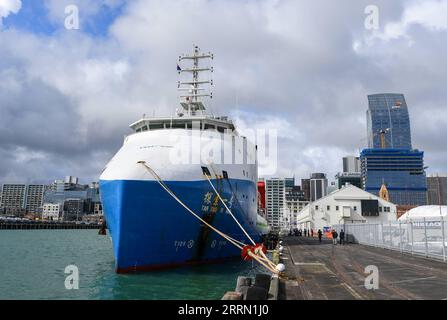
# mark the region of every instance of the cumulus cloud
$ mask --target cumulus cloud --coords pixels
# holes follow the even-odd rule
[[[447,0],[415,0],[408,3],[401,16],[397,21],[390,21],[386,23],[383,29],[368,36],[365,40],[366,44],[371,44],[377,41],[389,41],[403,38],[407,40],[409,45],[412,45],[414,40],[410,29],[418,26],[429,31],[438,32],[443,32],[447,31],[447,22],[446,18],[447,14]],[[356,43],[356,48],[358,49],[361,43]]]
[[[275,0],[253,1],[223,1],[185,0],[181,1],[139,0],[128,2],[120,15],[108,28],[107,36],[98,38],[82,29],[82,21],[95,24],[95,16],[104,8],[117,8],[124,3],[118,0],[90,1],[45,0],[48,17],[59,28],[52,36],[11,29],[0,32],[0,181],[22,179],[43,180],[71,174],[89,180],[97,179],[104,165],[120,146],[130,124],[143,115],[171,115],[178,106],[176,62],[179,54],[189,52],[194,43],[215,53],[214,98],[209,109],[214,114],[231,115],[242,133],[249,128],[274,129],[278,131],[279,161],[277,175],[306,177],[312,172],[327,172],[331,178],[341,169],[341,157],[356,154],[366,145],[366,124],[367,94],[381,92],[403,92],[409,104],[414,144],[425,151],[427,163],[432,171],[446,171],[447,155],[443,150],[442,133],[447,123],[445,84],[447,77],[441,66],[445,65],[446,35],[437,19],[419,29],[409,27],[429,20],[431,13],[423,10],[416,17],[415,5],[423,6],[423,2],[392,1],[378,1],[384,31],[391,22],[406,21],[405,33],[414,41],[410,51],[404,37],[365,43],[364,39],[370,36],[364,28],[364,9],[371,1]],[[73,3],[80,7],[81,31],[63,29],[64,5]]]
[[[0,29],[2,26],[2,19],[8,17],[11,13],[15,14],[19,12],[21,8],[22,5],[21,0],[0,0]]]

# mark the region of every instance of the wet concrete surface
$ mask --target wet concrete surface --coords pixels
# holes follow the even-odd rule
[[[320,244],[318,239],[302,237],[289,237],[284,239],[284,251],[282,255],[282,261],[286,266],[286,279],[281,281],[279,299],[290,300],[428,300],[447,300],[447,263],[431,260],[394,251],[354,244],[340,245],[332,245],[331,240],[325,240]],[[366,289],[365,284],[365,278],[370,274],[365,272],[366,266],[378,266],[378,289]]]

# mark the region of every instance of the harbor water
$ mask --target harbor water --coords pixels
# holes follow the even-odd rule
[[[104,299],[108,300],[125,299],[166,300],[166,299],[193,300],[220,299],[226,291],[234,291],[237,275],[253,276],[262,271],[258,266],[238,260],[221,264],[196,266],[146,273],[120,275],[115,273],[111,241],[108,236],[99,236],[97,230],[40,230],[18,231],[1,230],[0,235],[0,299],[87,299],[91,300]],[[79,289],[69,290],[65,288],[65,278],[70,275],[65,273],[65,268],[70,265],[78,266],[79,273]]]

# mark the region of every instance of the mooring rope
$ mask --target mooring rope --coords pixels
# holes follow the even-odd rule
[[[136,163],[143,165],[153,176],[164,190],[190,213],[199,220],[222,237],[227,240],[241,250],[243,250],[246,245],[244,243],[237,240],[227,235],[211,225],[195,213],[177,197],[163,181],[158,175],[155,171],[148,166],[145,161],[140,161]],[[279,274],[279,271],[274,267],[276,267],[265,255],[262,250],[258,250],[254,253],[248,249],[247,254],[266,268],[273,273]],[[221,196],[216,192],[222,202]],[[229,210],[225,203],[224,204],[228,211]],[[261,256],[257,255],[260,254]]]
[[[254,245],[256,245],[256,242],[252,239],[248,233],[239,222],[220,195],[212,183],[209,176],[206,174],[204,174],[209,183],[216,194],[228,212],[236,223],[246,236],[252,243]],[[276,267],[270,259],[266,256],[262,250],[259,250],[258,254],[261,256],[259,258],[266,262],[272,267]]]
[[[245,244],[225,234],[214,227],[199,216],[195,213],[178,198],[161,179],[156,173],[156,172],[147,165],[145,161],[141,161],[137,163],[139,163],[143,165],[155,178],[165,191],[169,194],[179,203],[190,213],[195,217],[214,231],[233,244],[237,247],[242,250],[245,245]]]
[[[256,245],[256,242],[252,239],[248,233],[239,222],[220,195],[219,193],[214,186],[209,177],[208,174],[204,173],[205,176],[214,191],[217,195],[220,200],[225,207],[228,212],[232,217],[239,227],[244,233],[247,237],[252,243],[254,245]],[[265,261],[273,268],[277,267],[276,266],[265,254],[262,250],[259,250],[259,254],[261,259]],[[215,171],[211,163],[209,163],[209,164],[212,169],[214,173]],[[236,197],[236,195],[232,192],[234,197]],[[239,202],[239,206],[241,207],[241,211],[242,209],[240,204]],[[238,202],[237,198],[236,199]]]

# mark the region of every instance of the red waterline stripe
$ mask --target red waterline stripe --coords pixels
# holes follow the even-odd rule
[[[230,257],[210,260],[203,260],[187,261],[179,263],[163,264],[147,265],[141,266],[137,266],[122,268],[116,268],[116,273],[121,274],[127,274],[131,273],[144,272],[157,271],[177,268],[189,266],[205,265],[212,264],[217,264],[235,260],[240,258],[239,256]]]

